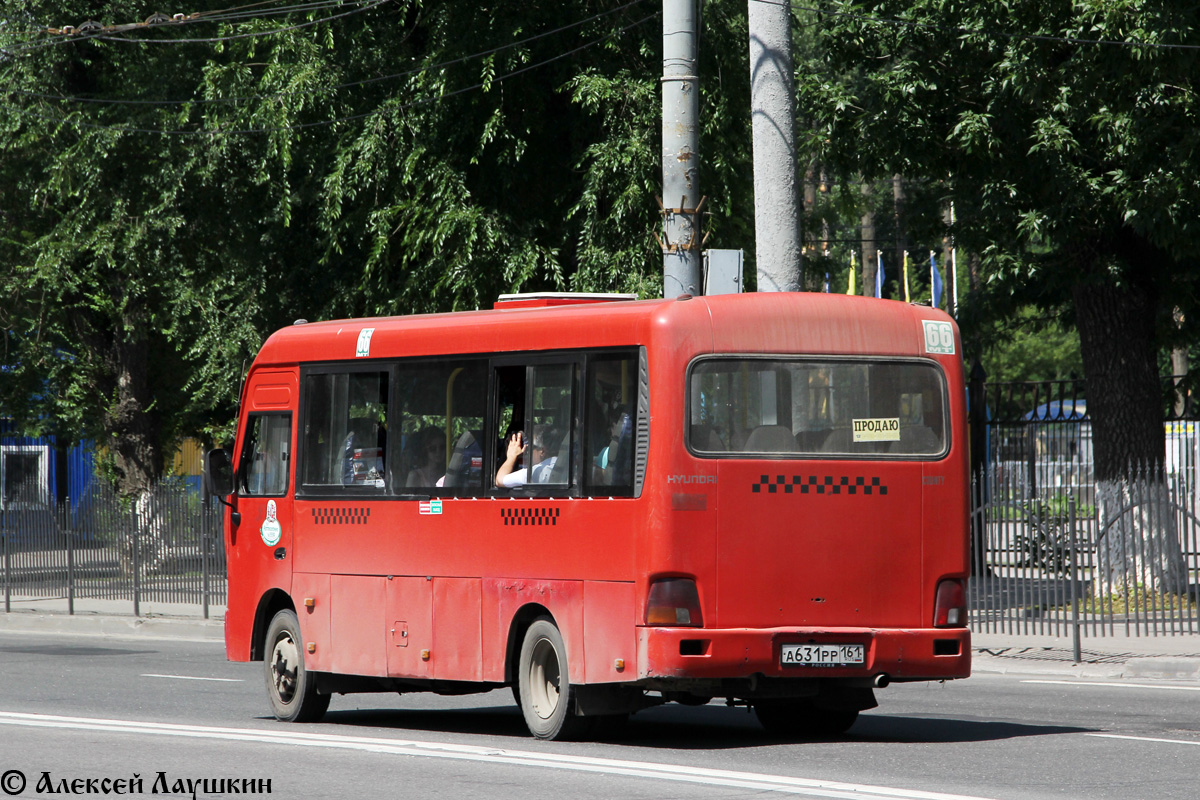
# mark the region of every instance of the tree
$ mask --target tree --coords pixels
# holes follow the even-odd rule
[[[803,82],[801,90],[834,161],[875,180],[894,173],[943,182],[945,196],[955,202],[957,243],[980,256],[987,283],[974,309],[1003,314],[1032,301],[1043,309],[1068,308],[1067,320],[1078,328],[1093,426],[1101,526],[1112,526],[1100,590],[1121,590],[1122,575],[1147,574],[1155,588],[1180,592],[1187,582],[1173,526],[1119,513],[1144,475],[1160,500],[1163,492],[1163,391],[1157,371],[1159,351],[1195,331],[1172,325],[1171,314],[1178,307],[1186,321],[1192,319],[1200,244],[1196,219],[1200,205],[1198,104],[1194,77],[1200,49],[1197,9],[1186,5],[1118,0],[1051,3],[1016,0],[1004,4],[919,0],[829,4],[819,34],[828,71],[859,76],[854,83]]]
[[[230,16],[225,3],[207,2],[186,19],[139,26],[125,2],[0,2],[0,73],[10,96],[0,111],[1,296],[5,381],[0,391],[3,412],[28,430],[53,428],[62,437],[92,438],[108,452],[111,476],[125,497],[144,497],[174,442],[184,435],[228,436],[242,373],[268,332],[302,317],[310,319],[478,308],[505,291],[548,289],[660,292],[661,256],[651,234],[658,226],[658,0],[504,0],[484,5],[456,0],[331,1],[302,7],[271,1]],[[749,196],[744,13],[730,0],[719,0],[705,16],[705,149],[714,246],[746,234]]]

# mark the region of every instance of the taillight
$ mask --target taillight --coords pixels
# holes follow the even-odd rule
[[[941,580],[937,588],[934,615],[934,627],[942,628],[949,627],[966,627],[967,613],[966,594],[964,581],[960,579]]]
[[[665,578],[652,581],[650,588],[646,611],[646,623],[650,625],[702,627],[702,618],[697,588],[694,580],[687,578]]]

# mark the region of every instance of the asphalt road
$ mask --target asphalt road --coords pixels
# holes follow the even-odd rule
[[[666,706],[639,713],[619,743],[545,743],[529,738],[508,691],[449,699],[423,695],[360,695],[335,698],[324,723],[288,726],[267,718],[260,664],[228,664],[220,644],[35,634],[0,634],[0,797],[63,797],[117,786],[134,795],[192,796],[187,779],[210,779],[195,786],[197,797],[230,796],[221,779],[270,781],[270,794],[286,798],[435,797],[517,800],[576,798],[733,798],[782,795],[938,800],[928,794],[996,798],[1084,798],[1088,800],[1196,797],[1200,780],[1200,683],[1082,680],[1066,675],[987,675],[943,685],[895,685],[878,693],[881,707],[865,714],[844,738],[786,743],[769,737],[744,708]],[[142,784],[114,784],[138,776]]]

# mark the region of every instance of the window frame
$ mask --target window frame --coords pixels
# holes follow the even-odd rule
[[[299,368],[299,399],[293,423],[294,461],[294,497],[306,500],[342,500],[352,497],[360,499],[418,501],[434,498],[635,498],[640,496],[644,477],[644,464],[649,436],[648,381],[646,346],[642,345],[618,345],[605,347],[507,352],[469,353],[389,357],[367,360],[300,363]],[[485,471],[482,487],[463,491],[464,487],[412,487],[420,491],[410,491],[398,471],[401,454],[399,429],[392,431],[393,422],[403,425],[399,384],[402,371],[426,365],[444,365],[449,362],[478,362],[487,372],[486,401],[482,448],[484,464],[494,464],[490,474]],[[385,487],[381,488],[362,486],[305,484],[303,471],[307,438],[303,430],[312,409],[308,381],[313,375],[381,373],[388,373],[388,433],[385,454]],[[512,490],[494,487],[495,466],[499,466],[500,429],[497,370],[506,367],[524,367],[525,396],[530,397],[533,368],[569,364],[575,368],[571,418],[579,421],[572,450],[571,481],[566,484],[529,484]],[[635,368],[633,486],[607,487],[592,484],[585,470],[586,434],[592,422],[587,401],[592,360],[629,359]],[[522,431],[531,426],[532,407],[525,408]]]
[[[309,377],[318,375],[387,373],[388,390],[387,413],[389,419],[393,418],[395,411],[396,362],[391,359],[308,363],[300,365],[298,414],[299,424],[295,430],[295,457],[296,465],[295,496],[302,499],[319,500],[338,500],[350,497],[359,498],[389,499],[395,496],[393,466],[395,446],[394,437],[389,433],[384,450],[384,487],[328,484],[307,484],[304,480],[303,466],[306,462],[307,436],[300,429],[308,420],[311,400],[307,385]]]
[[[953,445],[953,426],[950,417],[949,383],[944,368],[936,359],[909,356],[810,354],[765,353],[711,353],[696,357],[688,365],[685,375],[682,423],[685,448],[689,454],[697,458],[713,460],[735,459],[739,460],[842,461],[935,462],[947,457]],[[695,448],[691,442],[692,420],[692,397],[693,377],[697,367],[709,361],[748,361],[801,362],[835,364],[915,364],[932,367],[939,383],[943,407],[942,415],[943,447],[938,454],[794,452],[739,451],[712,451]]]
[[[494,464],[490,480],[485,481],[486,496],[523,498],[530,497],[547,498],[586,497],[582,469],[583,453],[579,439],[587,424],[582,406],[588,358],[593,350],[563,350],[559,351],[531,351],[491,357],[489,365],[489,388],[487,434],[487,446],[484,450],[485,464]],[[529,401],[533,394],[536,367],[573,365],[574,369],[572,385],[571,419],[580,421],[579,430],[571,431],[578,443],[568,450],[571,457],[569,478],[566,484],[527,484],[513,488],[500,488],[495,486],[495,470],[501,462],[500,439],[504,432],[499,430],[499,388],[496,374],[499,369],[509,367],[523,367],[526,404],[520,430],[532,436],[534,408]],[[488,446],[493,449],[489,460]]]
[[[297,465],[296,440],[296,430],[294,425],[293,412],[289,409],[267,409],[265,410],[249,412],[246,417],[237,467],[234,473],[234,491],[239,498],[255,499],[262,498],[279,498],[288,496],[292,483],[292,474]],[[289,462],[284,471],[284,484],[281,493],[249,493],[242,490],[243,482],[249,466],[246,460],[250,433],[255,418],[278,417],[287,419],[289,428],[288,443],[291,448]]]

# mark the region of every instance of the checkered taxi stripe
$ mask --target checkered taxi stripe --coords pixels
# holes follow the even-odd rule
[[[560,510],[556,508],[512,508],[500,510],[504,525],[540,525],[556,526]]]
[[[888,490],[879,477],[852,476],[784,475],[769,476],[763,475],[751,487],[753,493],[779,493],[792,494],[797,490],[803,494],[811,494],[886,495]]]
[[[370,514],[370,507],[333,507],[331,508],[315,508],[311,509],[314,524],[355,525],[366,525]]]

